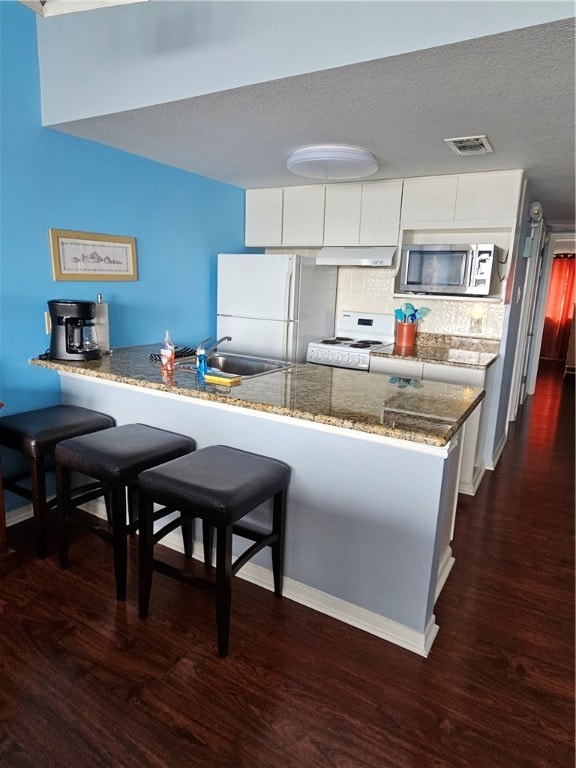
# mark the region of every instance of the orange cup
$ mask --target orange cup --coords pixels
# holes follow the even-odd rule
[[[413,347],[416,339],[417,323],[406,323],[400,322],[396,324],[396,345],[400,347]]]

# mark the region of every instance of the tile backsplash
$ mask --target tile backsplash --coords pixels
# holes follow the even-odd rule
[[[432,310],[419,324],[419,333],[427,333],[466,336],[488,339],[500,339],[502,335],[505,307],[501,302],[496,303],[477,299],[473,300],[443,299],[422,296],[413,298],[412,302],[416,307],[427,306]],[[395,270],[390,268],[354,267],[339,267],[336,311],[347,310],[363,312],[374,312],[390,314],[404,302],[403,298],[393,298]],[[289,249],[289,252],[310,256],[317,255],[317,249]],[[267,249],[267,252],[286,252],[288,249]]]

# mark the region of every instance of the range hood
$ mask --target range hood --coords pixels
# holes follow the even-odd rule
[[[397,246],[376,246],[374,247],[325,247],[320,250],[316,259],[316,264],[321,265],[354,266],[375,267],[394,267]]]

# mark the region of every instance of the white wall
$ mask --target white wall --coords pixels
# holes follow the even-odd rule
[[[42,93],[42,121],[47,125],[147,106],[373,59],[381,58],[535,25],[573,16],[573,2],[447,2],[333,2],[206,2],[150,0],[151,2],[38,19],[37,24]]]

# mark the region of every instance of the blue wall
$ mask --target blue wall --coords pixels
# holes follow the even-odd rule
[[[215,333],[216,255],[219,251],[244,251],[244,191],[239,189],[42,127],[35,13],[16,2],[0,2],[0,383],[0,399],[5,403],[4,414],[59,402],[59,381],[57,373],[28,365],[28,359],[44,352],[48,345],[43,318],[47,300],[54,298],[95,300],[100,292],[109,304],[111,346],[160,343],[167,327],[176,342],[188,345]],[[49,228],[134,236],[137,242],[138,282],[79,282],[53,281],[49,241]]]

